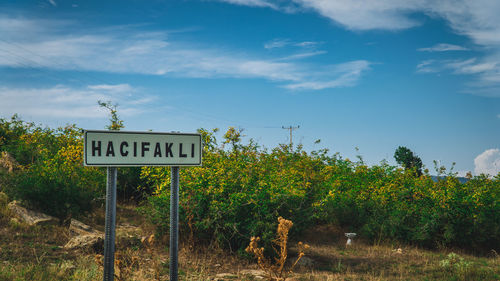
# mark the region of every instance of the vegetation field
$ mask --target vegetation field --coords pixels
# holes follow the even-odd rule
[[[204,140],[203,167],[181,168],[180,183],[181,276],[182,280],[254,280],[265,273],[251,274],[249,270],[275,270],[273,249],[287,244],[289,251],[282,271],[286,272],[303,250],[305,254],[286,280],[500,280],[500,174],[494,177],[484,175],[470,176],[467,182],[461,183],[452,171],[442,167],[435,167],[439,180],[433,180],[428,169],[421,170],[416,166],[394,167],[383,161],[378,165],[368,166],[360,155],[354,160],[344,158],[325,149],[307,152],[300,147],[283,145],[270,149],[262,148],[253,140],[243,143],[241,130],[229,128],[221,140],[216,140],[216,130],[199,130]],[[105,169],[82,167],[82,131],[74,126],[52,129],[25,122],[15,116],[9,120],[0,120],[0,163],[1,225],[0,280],[98,280],[102,271],[98,250],[68,250],[61,247],[71,238],[67,228],[72,219],[78,219],[97,229],[103,229],[103,198],[105,191]],[[168,280],[168,245],[170,186],[170,171],[167,167],[119,168],[118,189],[121,205],[118,217],[117,271],[119,280]],[[14,219],[6,205],[10,200],[16,200],[29,209],[40,211],[56,217],[60,222],[55,226],[31,226]],[[253,236],[259,238],[259,246],[271,263],[260,268],[254,255],[246,250]],[[276,238],[280,216],[294,223],[284,241]],[[345,231],[358,233],[353,245],[346,248]],[[110,129],[119,129],[123,126],[115,116]],[[298,240],[308,244],[306,249],[296,247]],[[154,237],[154,242],[144,242],[144,237]]]

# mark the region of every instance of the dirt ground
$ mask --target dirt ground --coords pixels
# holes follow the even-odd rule
[[[428,251],[402,245],[368,245],[361,239],[354,239],[353,245],[346,247],[346,238],[341,230],[331,226],[319,226],[305,233],[302,240],[310,246],[305,255],[286,280],[500,280],[500,259],[497,252],[485,257],[476,257],[458,252],[458,258],[450,258],[451,250],[435,251]],[[102,258],[100,248],[80,249],[67,250],[63,248],[72,235],[66,226],[29,226],[4,215],[0,220],[0,280],[102,280]],[[154,226],[148,223],[133,205],[119,205],[117,212],[116,251],[115,266],[116,280],[169,280],[169,269],[168,237],[154,237]],[[180,244],[179,257],[179,280],[268,280],[268,273],[260,268],[254,259],[245,258],[212,245],[191,245],[185,241]],[[81,220],[99,231],[104,231],[104,208]],[[296,241],[289,241],[290,246],[287,265],[289,266],[295,261],[297,253]]]

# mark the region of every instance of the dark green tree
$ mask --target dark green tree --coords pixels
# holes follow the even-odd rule
[[[408,148],[403,146],[399,146],[396,150],[394,154],[394,157],[397,163],[405,168],[405,170],[414,169],[418,176],[422,175],[422,166],[423,168],[422,160],[417,156],[409,149]]]

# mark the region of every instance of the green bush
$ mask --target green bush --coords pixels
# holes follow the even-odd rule
[[[252,141],[246,145],[241,144],[236,131],[231,129],[225,136],[226,142],[218,146],[213,133],[201,130],[205,141],[202,167],[182,168],[180,174],[180,213],[181,229],[200,240],[216,241],[222,245],[232,249],[241,249],[247,245],[251,236],[261,236],[264,243],[269,244],[279,216],[293,221],[295,226],[292,236],[318,224],[336,224],[347,231],[360,233],[362,237],[371,241],[389,240],[428,247],[455,246],[477,250],[500,249],[500,177],[490,178],[478,175],[463,185],[452,175],[435,183],[428,174],[418,176],[411,168],[405,171],[384,163],[370,167],[364,164],[361,157],[359,162],[352,162],[337,155],[327,156],[328,150],[313,151],[309,154],[298,148],[293,151],[287,146],[280,146],[270,151],[260,148]],[[170,169],[148,167],[142,169],[142,176],[155,191],[149,199],[148,213],[160,232],[167,233],[169,225]],[[223,144],[232,144],[231,148],[226,150]]]
[[[87,180],[83,177],[73,177],[60,173],[56,170],[47,169],[47,166],[42,166],[36,165],[18,176],[16,180],[16,187],[15,192],[16,196],[32,209],[36,209],[60,219],[61,223],[71,217],[78,217],[91,211],[97,194],[98,195],[103,193],[95,186],[99,179],[95,182]],[[100,184],[105,185],[102,181]]]
[[[225,247],[236,250],[245,249],[251,236],[260,236],[267,249],[271,242],[278,216],[293,221],[292,237],[317,224],[335,224],[350,232],[356,232],[369,241],[391,240],[427,247],[451,246],[479,250],[500,250],[500,174],[493,178],[482,175],[471,178],[467,183],[460,183],[452,173],[436,182],[426,172],[419,176],[413,169],[402,170],[384,163],[370,167],[365,165],[361,157],[355,163],[336,154],[329,157],[327,149],[306,153],[300,146],[295,149],[283,144],[271,150],[262,149],[253,141],[242,145],[241,131],[231,128],[225,134],[223,143],[218,145],[214,131],[199,130],[204,140],[203,167],[182,168],[180,172],[180,215],[181,229],[187,236],[200,241],[214,241]],[[64,220],[71,216],[79,216],[91,210],[93,201],[104,194],[105,178],[104,170],[82,166],[83,147],[82,134],[74,125],[54,130],[23,122],[15,116],[9,121],[0,118],[0,151],[6,151],[17,160],[20,166],[10,173],[0,168],[0,188],[13,199],[22,200],[28,205]],[[150,194],[145,211],[161,233],[168,233],[170,205],[170,170],[166,168],[145,167],[122,170],[119,176],[119,183],[127,183],[120,189],[125,197],[139,197],[142,192]],[[142,179],[136,176],[140,170]]]
[[[77,217],[91,210],[93,201],[98,196],[103,195],[105,175],[103,171],[95,168],[83,167],[83,142],[81,130],[72,125],[54,130],[23,122],[14,116],[11,121],[0,119],[0,150],[9,152],[20,164],[20,168],[10,173],[1,173],[2,190],[15,199],[23,201],[28,206],[57,217],[62,221],[71,216]]]
[[[310,157],[300,149],[292,152],[287,146],[278,147],[271,152],[262,151],[252,142],[247,145],[232,141],[232,149],[228,151],[217,145],[211,132],[201,131],[206,139],[202,167],[183,168],[180,172],[180,219],[182,229],[188,233],[192,231],[199,240],[215,241],[228,248],[241,250],[246,247],[251,236],[261,236],[264,242],[270,243],[275,233],[277,217],[282,216],[295,222],[294,233],[300,232],[312,224],[314,217],[312,205],[318,192],[313,190],[320,179],[312,176],[309,172],[315,169],[322,161]],[[170,183],[170,169],[148,167],[143,169],[143,176],[156,189],[155,194],[149,200],[151,207],[150,216],[161,232],[167,232],[169,225]],[[228,135],[228,140],[235,140]]]
[[[463,184],[451,175],[444,180],[435,182],[427,175],[416,177],[412,171],[404,171],[381,166],[368,167],[358,166],[344,176],[334,179],[328,195],[322,201],[320,211],[329,222],[351,227],[373,241],[380,240],[394,240],[427,247],[450,246],[486,251],[500,248],[500,181],[498,176],[491,179],[485,176],[478,176]]]

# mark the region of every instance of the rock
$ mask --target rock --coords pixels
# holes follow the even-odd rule
[[[70,232],[74,235],[87,235],[91,234],[102,235],[103,233],[75,219],[71,219],[70,225],[69,228]]]
[[[137,226],[135,226],[128,224],[117,224],[116,227],[117,234],[119,232],[130,234],[134,236],[141,236],[141,235],[143,232],[141,228]]]
[[[304,256],[297,262],[297,265],[302,266],[309,267],[314,265],[314,260],[308,257]]]
[[[261,270],[247,269],[249,270],[242,270],[241,269],[240,274],[245,275],[250,275],[254,277],[256,279],[264,279],[267,275],[265,271]]]
[[[0,154],[0,167],[1,167],[5,169],[10,173],[11,173],[20,166],[13,156],[11,156],[8,152],[4,151],[3,150]]]
[[[19,205],[18,201],[13,201],[8,204],[8,207],[13,214],[24,222],[30,225],[55,225],[59,223],[59,221],[57,218],[35,211],[29,210]]]
[[[66,272],[76,269],[76,266],[74,265],[72,261],[63,261],[59,266],[59,270],[65,273]]]
[[[74,235],[63,247],[65,249],[93,249],[97,251],[101,251],[104,244],[104,233],[101,232],[75,219],[71,219],[69,229],[71,234]]]
[[[229,279],[230,280],[234,280],[238,278],[238,276],[234,274],[230,273],[220,273],[215,276],[214,281],[221,281]]]
[[[400,248],[396,249],[391,250],[397,254],[403,254],[403,250]]]
[[[102,248],[104,244],[104,240],[103,235],[95,234],[88,234],[86,235],[82,235],[76,236],[72,238],[64,245],[64,249],[87,249],[102,250]]]

